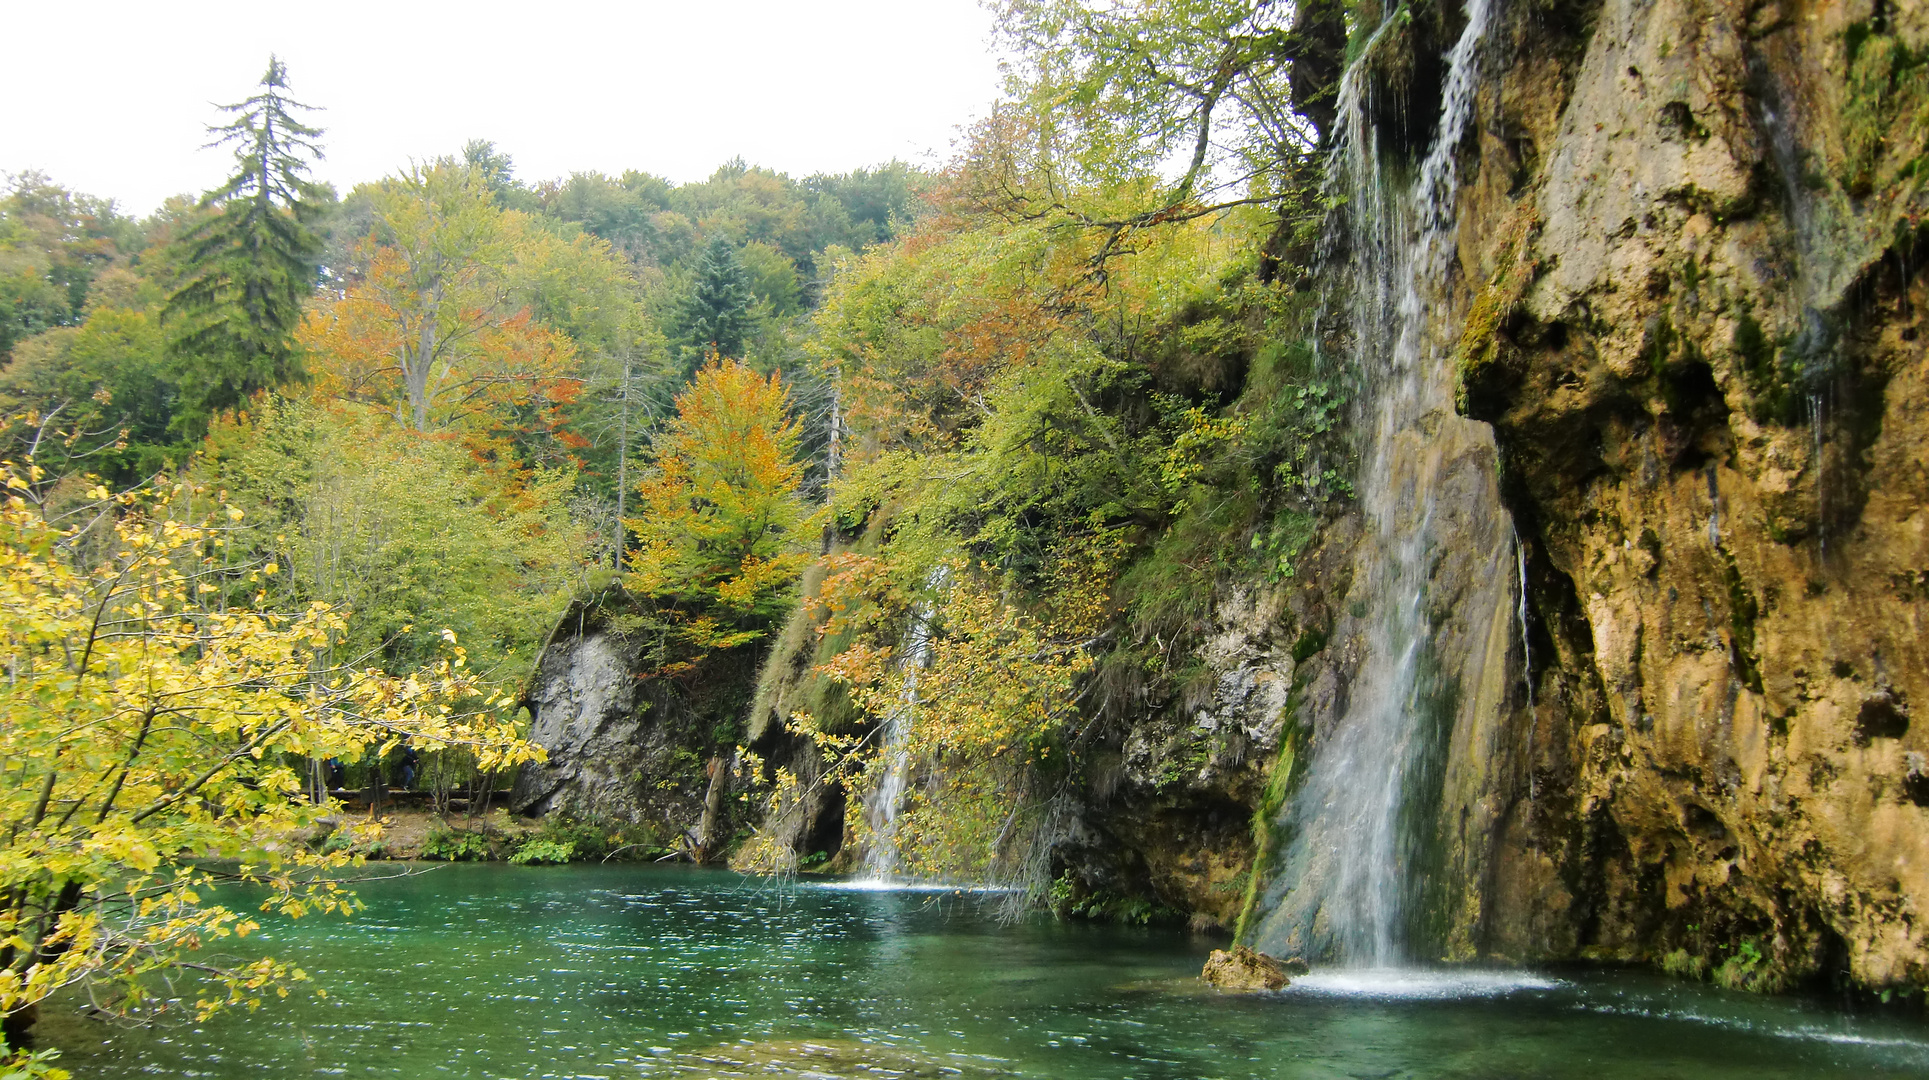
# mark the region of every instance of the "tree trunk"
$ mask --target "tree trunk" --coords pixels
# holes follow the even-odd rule
[[[614,544],[613,567],[620,570],[622,566],[625,530],[623,520],[626,508],[627,482],[627,466],[629,443],[629,423],[632,370],[632,358],[626,354],[624,362],[619,429],[618,495],[616,519],[614,527]]]
[[[730,772],[729,761],[723,755],[715,755],[708,764],[710,781],[706,795],[704,811],[700,820],[694,858],[699,863],[708,863],[719,853],[720,841],[718,835]]]

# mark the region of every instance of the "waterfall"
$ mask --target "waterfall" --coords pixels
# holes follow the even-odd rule
[[[1524,691],[1528,721],[1526,747],[1527,793],[1530,800],[1538,795],[1535,773],[1534,737],[1538,724],[1533,675],[1533,660],[1529,622],[1529,588],[1527,554],[1524,540],[1516,533],[1513,538],[1516,557],[1516,624],[1521,651],[1522,687]]]
[[[888,882],[897,876],[900,851],[896,835],[912,768],[910,740],[918,704],[917,689],[918,674],[930,661],[934,601],[925,598],[914,605],[893,664],[905,680],[899,704],[887,715],[883,725],[881,755],[885,770],[880,781],[865,800],[864,817],[871,836],[864,854],[864,877]],[[934,593],[944,585],[947,575],[942,567],[926,579],[927,590]]]
[[[1358,641],[1362,657],[1337,723],[1315,733],[1310,760],[1296,794],[1281,811],[1282,861],[1263,898],[1256,943],[1268,950],[1379,968],[1405,962],[1440,877],[1441,843],[1434,830],[1457,731],[1484,722],[1460,719],[1471,709],[1501,710],[1492,683],[1497,641],[1511,633],[1514,599],[1512,527],[1498,498],[1491,428],[1455,414],[1454,331],[1430,306],[1455,257],[1457,153],[1478,89],[1477,53],[1490,23],[1490,0],[1469,0],[1466,28],[1449,53],[1439,125],[1416,175],[1382,158],[1381,140],[1367,119],[1363,72],[1385,28],[1384,24],[1342,79],[1329,188],[1343,206],[1332,226],[1344,230],[1343,266],[1333,267],[1328,303],[1347,322],[1348,366],[1360,374],[1359,420],[1368,439],[1357,486],[1365,527],[1347,607],[1334,639]]]

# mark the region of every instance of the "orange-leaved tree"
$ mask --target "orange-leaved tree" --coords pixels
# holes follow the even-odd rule
[[[357,248],[348,288],[331,303],[312,312],[298,334],[303,345],[316,357],[323,393],[393,408],[399,418],[421,432],[458,427],[470,430],[520,426],[515,415],[567,403],[577,395],[575,345],[568,336],[533,320],[516,281],[542,262],[547,239],[519,216],[494,207],[486,188],[472,171],[443,162],[370,187],[367,193],[377,229]]]
[[[755,639],[787,612],[792,587],[809,557],[803,545],[813,513],[799,492],[804,466],[798,459],[799,423],[790,413],[780,375],[762,376],[736,360],[712,358],[676,400],[677,414],[653,440],[654,467],[639,487],[641,515],[625,521],[638,543],[629,553],[627,587],[669,615],[682,646],[671,666],[682,669],[709,649],[735,647]]]

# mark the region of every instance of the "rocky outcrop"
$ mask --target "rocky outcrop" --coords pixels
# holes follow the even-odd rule
[[[708,658],[686,674],[651,679],[633,623],[637,603],[615,586],[572,604],[551,634],[525,692],[524,704],[532,716],[530,739],[545,748],[547,760],[524,765],[515,786],[510,808],[525,815],[557,814],[578,819],[648,824],[696,854],[712,854],[732,827],[726,793],[740,735],[738,726],[754,684],[755,656],[724,655]]]
[[[612,632],[601,630],[565,637],[544,651],[526,702],[533,717],[530,740],[544,747],[549,757],[543,763],[527,765],[518,776],[511,807],[525,813],[567,812],[580,815],[629,816],[635,812],[635,780],[648,756],[648,740],[644,737],[640,703],[626,650]]]
[[[1232,583],[1213,606],[1211,622],[1188,657],[1179,657],[1171,666],[1196,672],[1188,682],[1147,678],[1142,664],[1111,662],[1099,667],[1094,738],[1078,803],[1078,825],[1054,856],[1060,877],[1089,908],[1103,912],[1109,898],[1140,897],[1188,920],[1194,930],[1230,933],[1237,930],[1273,838],[1266,822],[1278,808],[1292,753],[1314,730],[1332,725],[1345,705],[1344,689],[1357,654],[1343,643],[1329,648],[1340,615],[1332,589],[1345,589],[1357,520],[1346,514],[1324,523],[1320,542],[1298,556],[1295,577],[1281,582]]]
[[[1529,544],[1536,712],[1514,747],[1531,766],[1531,786],[1507,817],[1485,947],[1496,955],[1643,959],[1761,989],[1819,976],[1879,987],[1929,982],[1929,941],[1919,911],[1929,900],[1929,732],[1910,723],[1929,686],[1922,631],[1929,588],[1928,380],[1922,249],[1925,71],[1929,16],[1920,5],[1606,0],[1564,49],[1544,19],[1517,18],[1509,65],[1484,95],[1478,171],[1463,205],[1461,252],[1467,327],[1462,346],[1465,410],[1495,425],[1509,502]]]

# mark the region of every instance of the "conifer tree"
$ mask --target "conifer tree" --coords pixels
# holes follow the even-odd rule
[[[746,341],[754,327],[753,305],[755,296],[749,276],[728,239],[720,235],[713,238],[700,259],[696,272],[693,291],[684,303],[680,315],[683,341],[693,360],[713,352],[725,358],[743,358]]]
[[[313,225],[329,200],[329,192],[306,178],[310,162],[320,158],[319,129],[302,124],[291,111],[311,109],[287,97],[286,66],[273,56],[256,95],[222,109],[235,117],[226,125],[210,126],[211,147],[233,145],[238,172],[202,199],[203,220],[177,240],[176,258],[183,269],[180,286],[169,296],[164,315],[169,327],[169,349],[181,375],[182,399],[174,424],[180,435],[199,437],[213,411],[236,405],[256,391],[299,378],[304,374],[293,341],[305,301],[314,287],[322,245]]]

